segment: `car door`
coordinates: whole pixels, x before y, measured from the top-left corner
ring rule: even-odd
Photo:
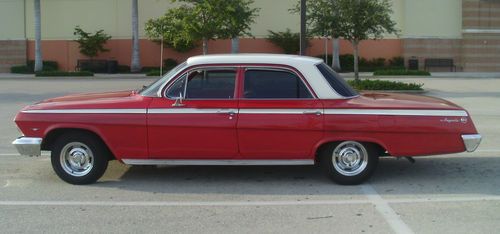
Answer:
[[[163,92],[163,97],[153,100],[148,111],[148,134],[149,154],[151,158],[166,159],[229,159],[235,157],[238,153],[237,135],[236,130],[238,101],[234,98],[236,93],[236,85],[237,69],[233,67],[205,67],[191,69],[174,79]]]
[[[323,108],[322,104],[298,72],[290,68],[278,67],[247,67],[244,72],[244,78],[239,105],[238,133],[240,154],[242,158],[249,159],[309,159],[314,156],[313,150],[315,146],[323,136]]]

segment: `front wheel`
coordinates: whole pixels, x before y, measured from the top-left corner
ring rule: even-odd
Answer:
[[[51,153],[51,162],[54,170],[61,179],[69,183],[78,185],[94,183],[103,175],[108,165],[108,152],[104,144],[91,135],[82,133],[63,134],[56,140]]]
[[[354,185],[362,183],[372,175],[378,163],[378,155],[375,155],[377,151],[373,144],[354,141],[345,141],[336,144],[332,144],[322,151],[319,156],[321,165],[333,181],[339,184],[348,185]]]

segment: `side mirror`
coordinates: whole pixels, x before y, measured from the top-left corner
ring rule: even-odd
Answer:
[[[179,93],[179,97],[175,99],[175,102],[171,105],[174,107],[181,107],[185,105],[182,103],[183,99],[182,93]]]

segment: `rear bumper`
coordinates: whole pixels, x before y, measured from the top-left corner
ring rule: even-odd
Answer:
[[[476,150],[480,143],[482,138],[480,134],[466,134],[468,135],[463,135],[461,136],[463,140],[465,147],[468,152],[472,152]]]
[[[16,148],[18,152],[22,155],[31,156],[40,156],[41,154],[41,148],[42,138],[24,137],[20,137],[15,140],[12,143]]]

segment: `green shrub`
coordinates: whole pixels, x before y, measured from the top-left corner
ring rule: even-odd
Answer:
[[[70,72],[60,71],[44,71],[40,72],[37,72],[36,75],[38,77],[55,77],[72,76],[93,76],[94,74],[94,73],[87,71]]]
[[[155,71],[155,70],[159,72],[160,68],[158,67],[150,67],[146,66],[141,68],[141,73],[147,73],[151,71]]]
[[[389,61],[389,66],[394,67],[404,67],[404,59],[405,58],[397,56],[399,57],[394,57],[389,60],[388,63]]]
[[[78,37],[76,41],[79,45],[80,53],[91,58],[91,59],[95,57],[100,53],[109,51],[110,50],[104,47],[104,46],[111,37],[102,30],[97,30],[94,34],[87,32],[80,28],[80,26],[75,26],[73,34]]]
[[[29,66],[23,65],[19,65],[21,66],[13,66],[10,68],[10,72],[12,73],[23,74],[33,74],[34,72],[32,68],[31,70],[27,67]]]
[[[300,33],[292,33],[290,29],[288,27],[285,32],[276,32],[269,30],[268,29],[269,34],[267,38],[268,41],[281,48],[285,54],[297,54],[300,50]],[[306,45],[308,48],[309,44],[309,41],[307,41]]]
[[[34,62],[33,60],[29,60],[28,62],[27,60],[27,65],[23,65],[15,66],[11,67],[10,71],[11,73],[24,74],[34,74]],[[43,67],[42,71],[54,71],[58,70],[58,63],[55,61],[43,61]]]
[[[361,57],[358,64],[360,72],[372,72],[376,70],[387,69],[404,69],[404,59],[401,63],[401,57],[395,57],[391,59],[387,62],[385,58],[374,58],[369,60]],[[354,56],[351,54],[343,54],[339,56],[339,60],[341,68],[341,72],[354,72]],[[333,56],[329,55],[327,56],[329,64],[331,64],[332,58]],[[324,54],[316,56],[318,58],[324,59]]]
[[[130,66],[126,65],[118,65],[117,70],[118,68],[118,73],[130,73]]]
[[[157,70],[149,70],[146,74],[146,76],[160,76],[160,71],[159,69]]]
[[[426,71],[417,70],[397,69],[389,69],[387,70],[377,70],[372,74],[375,76],[430,76],[430,73]]]
[[[422,88],[423,84],[411,83],[406,83],[397,81],[375,80],[364,79],[362,80],[348,80],[348,83],[354,88],[358,90],[423,90]]]
[[[179,63],[175,60],[170,58],[169,59],[165,59],[163,62],[163,67],[164,65],[163,69],[166,70],[170,70],[177,66],[178,64]]]
[[[43,67],[43,71],[57,71],[59,69],[58,64],[56,61],[52,61],[46,60],[48,61],[42,61]],[[35,61],[34,60],[31,60],[27,61],[27,66],[33,70],[34,70],[34,65]]]

